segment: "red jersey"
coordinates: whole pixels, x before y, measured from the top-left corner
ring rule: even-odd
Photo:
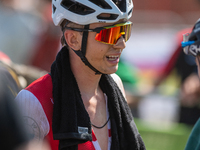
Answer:
[[[59,142],[58,140],[54,140],[53,137],[52,127],[53,105],[53,101],[52,88],[53,88],[51,76],[47,74],[42,77],[38,79],[31,84],[25,89],[21,90],[15,99],[19,105],[20,109],[21,108],[25,123],[26,124],[27,124],[30,129],[31,134],[35,137],[33,138],[37,140],[43,139],[47,139],[50,145],[52,150],[58,150]],[[78,150],[101,150],[101,149],[95,136],[94,132],[92,130],[92,141],[89,141],[78,145]],[[110,149],[111,143],[111,135],[110,120],[108,123],[109,142],[108,140],[108,149]],[[107,120],[109,117],[109,113],[107,108]],[[105,98],[107,102],[107,98],[105,94]]]

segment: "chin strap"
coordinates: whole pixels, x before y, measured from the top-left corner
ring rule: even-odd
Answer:
[[[82,46],[81,50],[78,50],[78,51],[71,49],[81,58],[82,62],[95,72],[95,75],[102,74],[104,73],[102,73],[92,66],[89,62],[85,56],[86,54],[87,41],[88,37],[88,31],[84,31],[83,33],[82,42]],[[85,29],[89,29],[89,25],[85,25],[84,28]]]
[[[104,73],[102,73],[95,68],[89,63],[87,59],[83,54],[83,52],[79,50],[78,51],[71,49],[81,58],[82,62],[95,72],[95,75],[102,74]]]

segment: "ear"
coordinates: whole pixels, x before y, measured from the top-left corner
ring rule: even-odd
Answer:
[[[75,50],[80,50],[81,49],[82,37],[80,33],[76,31],[70,30],[66,30],[64,34],[65,38],[66,41],[69,47]]]

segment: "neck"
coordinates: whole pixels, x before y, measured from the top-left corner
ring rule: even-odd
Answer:
[[[98,94],[100,91],[99,83],[101,76],[102,75],[95,75],[95,72],[89,68],[89,67],[85,65],[75,53],[71,51],[70,62],[72,71],[76,79],[80,91],[82,96],[85,95],[89,96],[93,96],[98,95]]]
[[[87,94],[92,96],[93,95],[97,95],[100,89],[99,84],[99,80],[100,82],[101,75],[95,75],[93,71],[93,74],[90,73],[89,75],[87,72],[81,72],[76,70],[76,71],[73,72],[78,84],[80,92],[82,93],[80,94]]]

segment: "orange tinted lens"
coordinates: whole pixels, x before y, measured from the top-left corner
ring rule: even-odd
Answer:
[[[117,40],[119,35],[120,29],[120,27],[113,27],[115,28],[104,29],[99,32],[101,33],[97,33],[96,38],[94,38],[98,41],[109,44],[114,44]]]
[[[128,42],[129,37],[130,39],[131,31],[131,24],[124,26],[121,27],[124,29],[120,29],[125,32],[124,38],[126,43],[127,40]]]
[[[131,24],[127,25],[121,26],[119,26],[111,28],[101,30],[100,33],[97,33],[95,39],[98,41],[109,44],[115,44],[117,41],[121,36],[122,35],[124,35],[125,42],[129,39],[131,31]]]

